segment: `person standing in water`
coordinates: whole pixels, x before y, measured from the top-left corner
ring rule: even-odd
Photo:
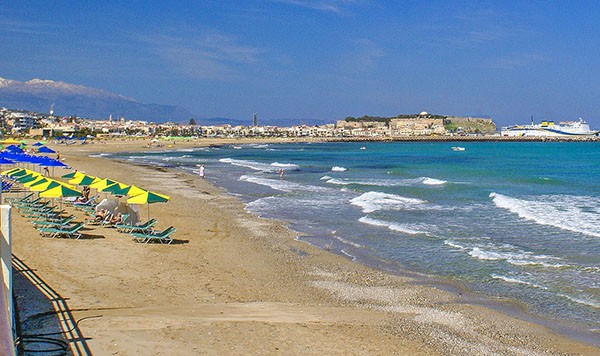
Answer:
[[[204,179],[205,177],[205,167],[202,165],[200,165],[199,168],[199,176]]]
[[[280,168],[279,173],[280,179],[283,179],[284,177],[284,172],[283,168]]]

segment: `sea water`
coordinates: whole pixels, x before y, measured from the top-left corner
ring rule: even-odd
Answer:
[[[116,155],[138,163],[173,167],[196,174],[199,164],[206,166],[206,178],[244,200],[248,210],[261,216],[288,221],[294,230],[302,233],[300,239],[344,255],[358,262],[368,263],[387,270],[401,269],[436,276],[453,281],[487,297],[520,302],[534,315],[571,324],[593,333],[600,332],[600,143],[589,143],[474,142],[460,144],[466,150],[454,151],[451,147],[457,143],[330,143],[254,144]]]

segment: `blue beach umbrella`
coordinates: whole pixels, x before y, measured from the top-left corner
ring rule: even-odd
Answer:
[[[5,149],[11,152],[17,152],[22,153],[23,151],[23,150],[20,146],[14,145],[10,145],[5,148]]]
[[[45,146],[43,146],[38,149],[39,154],[40,153],[56,153],[56,151],[49,148]]]
[[[0,157],[0,165],[11,164],[15,164],[15,162],[3,157]]]

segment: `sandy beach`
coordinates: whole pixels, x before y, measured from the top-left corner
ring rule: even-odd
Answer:
[[[73,354],[118,355],[399,355],[565,354],[600,355],[600,349],[560,335],[546,327],[470,302],[471,298],[462,293],[445,291],[414,277],[389,275],[296,240],[296,234],[280,222],[262,219],[246,212],[241,202],[197,176],[176,171],[135,165],[89,155],[105,152],[148,150],[147,141],[112,141],[105,144],[53,146],[70,166],[91,175],[110,178],[169,195],[171,202],[150,205],[149,215],[158,220],[157,230],[173,225],[177,230],[172,245],[135,243],[129,235],[104,227],[88,226],[80,240],[42,238],[28,221],[13,210],[13,254],[65,301],[84,341],[69,340]],[[176,144],[173,149],[223,142],[203,141]],[[146,220],[147,209],[144,205],[140,210],[141,219]],[[59,168],[54,175],[70,172]],[[79,222],[85,218],[81,212],[77,212]],[[20,303],[26,303],[27,296],[22,294]],[[25,310],[29,316],[36,311]]]

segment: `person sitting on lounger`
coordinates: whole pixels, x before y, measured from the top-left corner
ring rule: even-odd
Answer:
[[[117,213],[112,215],[109,221],[109,223],[114,225],[115,224],[121,224],[122,222],[122,217],[121,213]]]
[[[101,209],[97,211],[94,218],[95,221],[104,221],[106,218],[108,213],[109,213],[108,211],[104,209]]]

